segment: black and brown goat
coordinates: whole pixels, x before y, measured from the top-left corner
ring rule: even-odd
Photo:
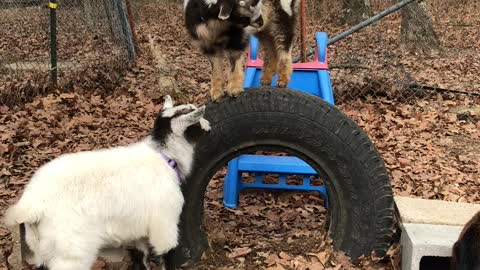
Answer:
[[[207,56],[212,66],[212,76],[210,93],[213,100],[219,100],[224,94],[224,89],[231,96],[236,96],[243,91],[243,71],[245,59],[245,50],[248,44],[248,39],[251,34],[257,36],[261,44],[264,63],[261,85],[270,85],[275,73],[278,73],[278,87],[287,87],[292,72],[291,51],[294,38],[298,5],[298,0],[185,0],[185,17],[187,29],[193,39],[193,44]],[[225,53],[230,65],[227,88],[224,88],[224,79],[223,72],[224,68],[223,59]]]
[[[453,246],[452,259],[452,270],[480,270],[480,212],[478,212],[464,227],[457,241]]]

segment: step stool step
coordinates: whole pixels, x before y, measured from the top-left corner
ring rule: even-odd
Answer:
[[[266,173],[286,174],[293,175],[317,175],[316,171],[304,161],[296,157],[286,156],[277,156],[255,155],[241,155],[238,159],[238,171],[243,172]]]
[[[400,242],[402,250],[402,270],[419,270],[422,257],[426,256],[437,257],[451,257],[452,248],[459,236],[464,226],[435,225],[431,224],[422,224],[402,223],[402,234]]]

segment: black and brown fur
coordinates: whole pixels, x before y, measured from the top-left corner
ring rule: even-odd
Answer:
[[[261,43],[264,63],[261,85],[270,85],[274,74],[278,72],[278,87],[284,87],[288,84],[292,72],[291,51],[294,37],[298,5],[298,0],[188,0],[185,6],[185,13],[186,27],[193,39],[193,44],[201,50],[208,57],[212,67],[212,75],[210,95],[213,100],[219,100],[224,94],[224,90],[231,96],[236,96],[243,91],[243,81],[244,77],[243,70],[245,62],[245,52],[250,34],[256,35]],[[224,69],[223,58],[225,54],[231,67],[228,72],[228,83],[225,89],[223,73]]]
[[[480,270],[480,212],[478,212],[464,227],[457,241],[453,246],[452,259],[452,270]]]
[[[254,34],[259,40],[262,51],[264,63],[262,70],[261,85],[266,86],[270,85],[274,74],[278,73],[278,87],[286,87],[290,79],[292,71],[292,58],[291,51],[295,35],[296,21],[298,10],[298,0],[285,1],[271,0],[264,0],[261,13],[263,17],[264,25]],[[285,11],[286,5],[291,12],[290,14]],[[281,2],[286,2],[282,8]]]

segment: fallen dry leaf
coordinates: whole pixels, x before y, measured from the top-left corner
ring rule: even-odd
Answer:
[[[233,259],[234,258],[242,257],[248,255],[252,250],[251,248],[247,247],[243,247],[241,248],[235,248],[228,256],[228,257]]]

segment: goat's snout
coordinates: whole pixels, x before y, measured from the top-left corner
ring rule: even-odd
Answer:
[[[256,27],[254,28],[259,28],[263,26],[264,22],[263,18],[264,17],[260,16],[259,17],[255,19],[251,22],[251,26]]]

